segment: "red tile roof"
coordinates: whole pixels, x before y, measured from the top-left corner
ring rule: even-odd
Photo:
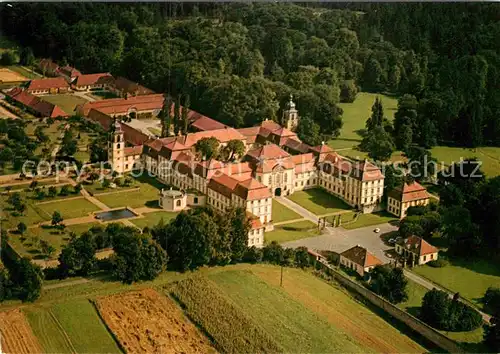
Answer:
[[[383,264],[379,259],[369,252],[364,248],[360,246],[355,246],[341,253],[341,257],[342,256],[363,267],[364,268],[370,267]]]
[[[235,194],[239,196],[245,200],[258,200],[272,197],[272,195],[268,187],[267,187],[253,178],[248,179],[248,180],[238,183],[234,191]]]
[[[363,181],[370,181],[382,179],[384,178],[384,176],[379,168],[368,161],[364,160],[365,161],[357,161],[353,163],[354,177]]]
[[[210,179],[207,187],[223,195],[228,198],[231,198],[231,195],[238,184],[237,180],[225,174],[221,174]]]
[[[49,102],[45,101],[41,98],[37,96],[31,94],[25,91],[20,88],[15,88],[6,93],[10,98],[23,105],[30,108],[36,112],[43,117],[51,117],[53,118],[61,116],[62,117],[66,117],[69,115],[59,107]]]
[[[296,152],[305,153],[309,152],[311,148],[310,146],[302,142],[296,137],[290,137],[292,138],[287,138],[284,143],[283,146],[287,147],[287,148]]]
[[[328,145],[324,144],[322,144],[311,148],[311,151],[315,152],[319,154],[329,153],[333,152],[333,148],[332,150]]]
[[[248,151],[247,155],[248,155],[256,159],[264,160],[271,159],[285,158],[291,156],[288,153],[275,144],[268,144],[253,150]]]
[[[78,76],[75,82],[74,81],[74,86],[78,87],[79,86],[86,86],[100,84],[112,84],[113,82],[113,78],[110,73],[97,73],[93,74],[86,74]]]
[[[127,156],[132,156],[139,155],[142,153],[143,149],[143,145],[138,145],[136,146],[130,147],[126,147],[124,150],[124,155]]]
[[[436,253],[440,250],[433,246],[423,239],[417,236],[412,236],[398,243],[407,250],[412,252],[420,256]]]
[[[118,90],[125,94],[129,94],[135,96],[154,94],[154,91],[139,84],[127,79],[123,77],[117,77],[113,82],[114,87]]]
[[[389,196],[401,202],[408,202],[425,199],[429,199],[429,195],[425,188],[417,182],[409,183],[404,183],[402,187],[397,187],[392,191],[389,192]]]
[[[201,116],[197,118],[192,117],[196,119],[191,123],[191,127],[192,127],[200,131],[211,131],[216,130],[223,129],[227,126],[226,125],[205,116]],[[192,116],[193,116],[198,112],[191,111],[189,112],[193,112]],[[189,118],[189,113],[188,116]]]
[[[130,97],[126,99],[124,98],[118,98],[108,99],[91,102],[86,103],[77,107],[77,111],[86,117],[92,108],[99,110],[104,113],[109,114],[114,114],[112,113],[121,114],[126,113],[131,108],[135,108],[139,111],[144,110],[156,109],[161,110],[163,104],[164,98],[162,94],[154,94],[148,95]]]
[[[277,130],[283,128],[279,124],[271,120],[266,120],[262,122],[260,126],[267,129],[271,131]]]
[[[197,142],[203,138],[215,137],[220,143],[226,143],[232,140],[240,140],[244,141],[245,137],[239,133],[236,129],[228,127],[222,129],[192,133],[182,137],[184,141],[182,143],[187,147],[192,147]]]
[[[69,88],[69,85],[64,78],[60,77],[59,77],[54,78],[36,79],[30,81],[28,88],[27,88],[29,91],[34,90],[44,90],[64,88]]]
[[[251,218],[250,221],[250,225],[252,230],[258,229],[262,229],[264,227],[261,221],[260,222],[260,218],[256,217],[257,218]]]
[[[72,67],[67,65],[68,66],[60,67],[59,67],[57,71],[61,74],[65,75],[71,78],[74,77],[81,75],[83,74],[78,70]]]

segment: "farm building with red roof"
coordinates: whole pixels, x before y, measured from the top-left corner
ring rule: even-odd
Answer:
[[[36,116],[47,118],[66,117],[69,115],[59,107],[49,102],[45,101],[41,98],[37,96],[31,94],[26,91],[19,88],[15,88],[5,93],[8,100],[9,101],[18,106],[20,106],[26,109]]]
[[[64,93],[69,90],[69,85],[65,79],[61,77],[57,77],[53,78],[35,79],[31,80],[26,90],[28,93],[37,94],[51,94]]]
[[[73,90],[77,91],[103,90],[106,89],[113,84],[114,80],[110,73],[96,73],[90,74],[78,75],[72,84]]]

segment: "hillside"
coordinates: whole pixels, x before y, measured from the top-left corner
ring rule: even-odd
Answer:
[[[192,318],[208,333],[213,337],[217,344],[230,343],[231,349],[221,346],[224,351],[241,352],[261,344],[268,348],[281,347],[287,352],[418,352],[425,350],[361,304],[357,302],[342,289],[333,287],[307,272],[297,269],[284,268],[283,287],[279,286],[280,268],[266,265],[258,265],[249,267],[232,267],[222,272],[212,273],[198,280],[181,282],[171,291],[186,309],[188,316]],[[233,321],[234,325],[223,327],[231,317],[245,320],[246,329],[256,334],[241,343],[225,342],[230,333],[239,332],[234,328],[241,321]],[[215,298],[210,293],[217,294],[215,304],[203,311],[203,305]]]
[[[123,346],[114,341],[124,338],[147,338],[149,333],[154,336],[155,343],[164,343],[167,337],[182,345],[196,336],[190,321],[196,324],[218,351],[239,353],[246,352],[333,352],[424,352],[425,349],[350,296],[345,290],[329,285],[307,271],[285,268],[283,274],[283,288],[279,286],[280,268],[269,265],[240,265],[206,269],[189,274],[168,273],[154,281],[130,286],[114,286],[108,281],[93,280],[89,283],[71,285],[71,289],[59,288],[46,292],[36,304],[25,305],[21,310],[45,352],[116,352]],[[190,320],[184,320],[180,310],[155,311],[155,320],[146,325],[136,324],[129,319],[141,316],[154,316],[147,311],[166,303],[171,303],[172,299],[177,300],[177,305]],[[128,305],[112,313],[115,318],[128,318],[126,326],[106,316],[107,310],[102,308],[102,299],[115,299]],[[150,288],[171,298],[164,298],[151,291],[138,293],[130,292]],[[126,299],[132,299],[139,305],[145,301],[150,303],[147,308],[134,305]],[[98,302],[99,311],[103,311],[100,316],[92,302]],[[107,331],[118,328],[118,332],[111,335]],[[105,297],[111,293],[117,293],[111,298]]]

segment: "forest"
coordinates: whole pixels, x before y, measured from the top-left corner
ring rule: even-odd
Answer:
[[[436,145],[454,145],[471,147],[500,144],[500,55],[500,8],[494,4],[481,3],[301,4],[265,3],[244,4],[174,3],[123,4],[103,3],[16,3],[11,6],[1,5],[1,32],[24,48],[30,48],[37,57],[49,57],[61,63],[68,63],[86,73],[109,72],[140,82],[158,92],[164,92],[176,97],[189,97],[191,108],[236,127],[250,126],[266,118],[279,120],[282,108],[292,92],[302,118],[302,130],[308,142],[337,137],[342,126],[342,112],[338,102],[352,102],[358,90],[389,93],[401,97],[405,95],[408,114],[395,119],[394,140],[411,141],[426,148]]]

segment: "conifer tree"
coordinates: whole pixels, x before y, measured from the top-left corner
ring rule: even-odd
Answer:
[[[372,107],[372,113],[370,117],[368,119],[366,123],[366,129],[369,131],[373,130],[375,127],[382,126],[384,121],[384,113],[383,108],[382,101],[377,97]]]

